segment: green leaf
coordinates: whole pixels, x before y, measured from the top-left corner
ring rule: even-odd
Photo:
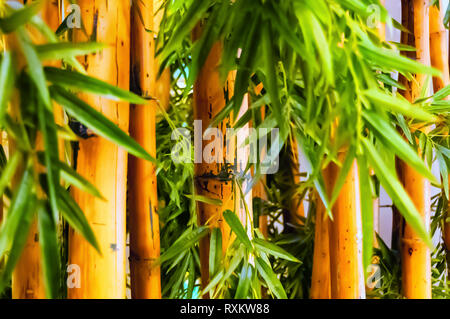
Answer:
[[[436,150],[436,155],[439,165],[441,175],[442,179],[442,183],[444,191],[444,193],[447,199],[449,199],[449,187],[448,170],[446,162],[441,152],[438,151],[440,150]]]
[[[47,81],[45,76],[41,62],[34,47],[29,38],[24,28],[19,28],[17,31],[17,39],[19,43],[24,55],[27,62],[28,68],[28,72],[30,76],[37,88],[40,96],[42,100],[46,107],[50,108],[51,104],[50,97],[47,85]]]
[[[431,122],[437,120],[436,117],[422,109],[422,108],[418,106],[414,106],[406,100],[395,97],[387,94],[377,89],[369,89],[364,93],[367,98],[380,107],[388,110],[394,112],[398,112],[406,116],[419,120],[427,122]]]
[[[12,55],[10,51],[4,51],[3,56],[0,67],[0,93],[1,91],[0,98],[0,122],[3,121],[5,115],[7,111],[8,103],[10,99],[14,86],[15,80],[15,71],[13,63],[13,59]]]
[[[298,263],[303,263],[301,261],[291,254],[289,253],[279,246],[262,239],[257,238],[253,238],[253,243],[255,244],[255,248],[264,252],[265,253],[290,261]]]
[[[373,251],[374,228],[373,205],[373,199],[371,187],[370,174],[369,168],[367,164],[366,158],[362,156],[358,156],[359,182],[360,189],[359,190],[360,194],[361,206],[362,233],[363,239],[363,267],[365,274],[371,262]]]
[[[101,136],[124,148],[129,153],[138,157],[154,162],[157,161],[146,152],[137,142],[124,132],[116,125],[99,112],[77,97],[59,86],[54,85],[50,87],[50,91],[53,98],[72,116]]]
[[[210,278],[212,278],[217,272],[220,266],[222,254],[222,237],[221,230],[218,228],[214,228],[211,233],[210,245],[209,262],[209,270]]]
[[[91,183],[80,175],[68,165],[62,162],[59,162],[60,174],[62,179],[63,179],[68,183],[76,187],[81,190],[101,199],[106,200],[97,188]]]
[[[368,159],[383,187],[392,200],[394,204],[399,210],[404,217],[406,221],[413,229],[416,233],[428,246],[433,247],[429,233],[427,231],[420,215],[411,199],[404,189],[398,179],[388,167],[380,156],[371,142],[365,138],[362,140],[362,144],[365,150],[365,153]]]
[[[374,132],[379,139],[400,158],[414,168],[421,174],[434,183],[440,184],[439,183],[429,168],[414,149],[406,142],[390,124],[389,122],[374,112],[368,111],[363,111],[363,116],[366,120],[375,130]]]
[[[246,299],[249,297],[248,294],[253,274],[253,268],[251,264],[246,264],[242,269],[239,278],[239,280],[234,299]]]
[[[131,92],[119,88],[106,82],[100,80],[77,72],[51,67],[46,67],[43,69],[48,80],[56,85],[94,94],[116,101],[126,101],[133,104],[143,105],[148,103],[149,101]]]
[[[222,201],[218,199],[210,198],[206,196],[200,195],[196,195],[198,194],[193,195],[185,194],[184,196],[193,200],[204,203],[218,206],[222,206]]]
[[[251,251],[253,250],[253,247],[251,242],[247,235],[247,234],[239,219],[236,215],[236,214],[229,210],[226,210],[223,214],[225,220],[228,224],[233,232],[234,232],[241,243]]]
[[[100,51],[108,46],[102,43],[90,42],[81,43],[63,42],[56,42],[54,43],[49,43],[35,46],[36,51],[39,57],[42,61],[49,60],[54,60],[69,59],[73,57],[85,55]]]
[[[285,126],[281,124],[285,122],[282,110],[279,93],[277,73],[276,67],[277,63],[274,55],[273,40],[271,31],[269,27],[271,22],[265,21],[262,26],[263,28],[263,35],[261,38],[262,53],[265,71],[266,75],[264,85],[270,97],[271,102],[274,109],[274,114],[277,119],[278,124],[279,124],[283,130]]]
[[[39,0],[31,3],[18,10],[14,10],[11,14],[4,18],[0,18],[0,28],[3,33],[10,33],[16,30],[30,21],[35,15],[39,13],[45,1]]]
[[[427,66],[403,56],[392,50],[378,47],[371,43],[364,42],[359,45],[359,49],[366,59],[381,66],[404,73],[412,72],[410,73],[429,74],[435,76],[441,76],[441,72],[434,68]]]
[[[0,257],[4,255],[6,251],[10,250],[13,243],[16,238],[15,236],[23,223],[30,209],[28,205],[32,196],[33,187],[34,185],[33,172],[31,167],[28,167],[24,172],[10,206],[0,229]]]
[[[435,101],[439,101],[444,99],[448,96],[450,95],[450,85],[447,85],[447,86],[443,88],[437,92],[433,95],[433,100]]]
[[[20,213],[20,222],[17,226],[14,233],[11,234],[11,239],[12,241],[5,266],[4,266],[0,275],[0,292],[3,292],[5,288],[9,283],[14,269],[22,254],[22,252],[27,242],[32,222],[34,218],[35,206],[37,200],[35,194],[30,194],[27,198],[24,204],[23,209]],[[19,211],[15,211],[13,212],[19,214]]]
[[[58,165],[54,165],[59,162],[58,140],[57,135],[56,126],[53,115],[38,99],[37,106],[39,127],[43,137],[44,145],[44,151],[45,163],[47,170],[46,179],[47,177],[48,195],[52,213],[55,223],[59,217],[56,189],[60,182],[60,174]]]
[[[209,228],[205,226],[197,228],[186,230],[184,234],[172,245],[162,254],[158,260],[158,263],[162,263],[173,258],[177,256],[184,251],[190,248],[198,242],[198,241],[209,233]]]
[[[59,186],[57,190],[58,205],[61,211],[64,218],[74,230],[81,234],[97,251],[101,255],[101,250],[94,233],[86,217],[81,209],[65,189]]]
[[[169,40],[165,45],[163,50],[161,53],[159,58],[163,61],[174,51],[179,48],[181,43],[189,34],[207,10],[209,6],[209,1],[194,1],[183,16],[181,21],[177,23],[177,26]]]
[[[43,269],[43,276],[47,298],[52,299],[58,298],[60,285],[61,271],[59,249],[56,224],[50,210],[46,207],[46,202],[40,205],[38,212],[38,219],[39,241],[41,252],[41,257]]]
[[[59,169],[61,178],[71,185],[76,187],[81,190],[101,199],[106,200],[95,186],[86,179],[77,173],[77,172],[64,162],[58,161],[54,163]],[[42,163],[45,163],[45,157],[44,152],[38,152],[39,161]]]
[[[14,152],[11,156],[9,160],[7,162],[5,167],[3,168],[2,173],[0,179],[0,196],[3,196],[5,190],[12,179],[15,173],[20,162],[22,157],[20,152]]]
[[[286,293],[280,281],[275,274],[270,266],[260,257],[256,257],[255,262],[257,271],[263,278],[266,282],[271,292],[279,299],[287,299]]]

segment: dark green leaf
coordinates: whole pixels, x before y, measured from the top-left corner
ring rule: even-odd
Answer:
[[[54,85],[49,88],[53,98],[72,116],[101,136],[124,148],[128,152],[131,154],[153,162],[157,161],[146,152],[137,142],[124,132],[116,125],[99,112],[77,97],[59,86]]]

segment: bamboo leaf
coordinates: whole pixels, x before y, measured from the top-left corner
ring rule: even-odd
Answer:
[[[61,178],[71,185],[94,196],[99,198],[103,200],[106,200],[95,186],[86,179],[80,175],[73,169],[68,165],[64,162],[58,161],[54,164],[57,165],[60,171]],[[44,152],[38,152],[38,156],[40,163],[45,164]]]
[[[22,157],[20,152],[16,152],[11,155],[11,156],[9,160],[7,161],[6,166],[2,169],[2,173],[0,179],[0,196],[3,196],[5,190],[15,174]]]
[[[11,14],[4,18],[0,18],[0,28],[3,33],[10,33],[16,30],[27,23],[41,10],[42,6],[45,1],[40,0],[30,3],[32,4],[27,5],[20,9],[14,10]]]
[[[375,130],[375,134],[387,147],[394,151],[397,156],[414,168],[420,173],[434,183],[440,184],[429,168],[420,157],[416,151],[405,141],[389,123],[376,113],[369,111],[364,111],[362,115]]]
[[[365,274],[370,264],[373,253],[374,226],[373,207],[373,198],[371,189],[370,184],[370,174],[366,159],[366,158],[362,156],[358,156],[359,182],[360,189],[359,190],[360,194],[361,206],[362,233],[363,239],[363,267]]]
[[[366,139],[362,139],[362,143],[367,157],[382,185],[396,206],[404,217],[406,221],[414,230],[417,234],[428,246],[433,247],[429,233],[427,231],[420,215],[411,199],[402,186],[398,179],[387,166],[382,159],[371,142]]]
[[[21,208],[21,211],[9,211],[12,213],[20,214],[20,222],[17,226],[15,230],[11,235],[14,240],[12,240],[6,263],[4,266],[0,275],[0,292],[4,291],[5,287],[9,284],[13,271],[22,254],[22,253],[27,241],[34,216],[35,209],[35,205],[37,200],[35,194],[31,194],[27,197],[25,202]]]
[[[380,107],[388,110],[394,112],[398,112],[404,115],[415,119],[420,120],[427,122],[431,122],[436,120],[436,117],[417,106],[414,106],[407,101],[387,94],[377,89],[370,89],[365,92],[365,96],[374,103]]]
[[[40,96],[44,104],[49,108],[51,104],[50,100],[50,96],[47,85],[47,81],[44,73],[42,65],[40,61],[37,53],[34,47],[26,33],[25,29],[21,28],[17,30],[17,38],[19,43],[27,62],[28,68],[28,72],[30,76],[37,88]]]
[[[152,157],[133,139],[103,115],[91,107],[86,103],[61,87],[53,85],[50,89],[53,98],[72,116],[101,136],[124,148],[129,153],[138,157],[154,162],[157,161]]]
[[[48,80],[56,85],[94,94],[99,95],[112,100],[119,101],[126,101],[134,104],[143,105],[148,103],[149,101],[131,92],[119,88],[108,83],[86,75],[77,72],[51,67],[46,67],[43,69]]]
[[[271,292],[279,299],[287,299],[286,293],[280,281],[275,274],[270,266],[260,257],[256,257],[255,262],[256,268],[258,272],[263,278],[266,282]]]
[[[437,150],[436,151],[436,156],[439,164],[440,174],[442,179],[442,183],[444,191],[444,193],[447,199],[449,199],[449,187],[448,168],[446,162],[442,154],[442,153]]]
[[[229,210],[226,210],[223,214],[225,221],[227,222],[231,229],[236,235],[240,242],[251,251],[253,250],[253,247],[251,242],[245,230],[236,214]]]
[[[253,274],[253,268],[250,264],[246,264],[242,269],[239,278],[239,280],[234,299],[247,299]]]
[[[159,258],[157,263],[160,264],[168,260],[169,260],[195,245],[198,241],[209,233],[209,228],[205,226],[193,229],[189,229],[181,236],[182,240],[177,240],[177,242],[170,246]]]
[[[7,213],[6,218],[3,222],[0,231],[0,256],[3,256],[11,247],[16,239],[17,230],[21,227],[27,215],[30,211],[28,204],[32,196],[32,192],[34,184],[32,169],[30,167],[24,171],[22,177]]]
[[[182,19],[177,25],[177,26],[169,40],[160,54],[160,58],[162,61],[166,59],[180,44],[191,31],[207,10],[209,6],[209,1],[193,1],[192,5],[188,9],[188,11],[184,14]]]
[[[286,251],[282,248],[279,246],[262,239],[256,238],[254,238],[253,241],[254,244],[256,249],[273,256],[278,257],[283,259],[301,264],[302,262],[294,256]]]
[[[61,42],[54,43],[49,43],[35,46],[36,51],[41,61],[52,60],[69,59],[73,57],[85,55],[100,51],[108,46],[102,43],[90,42],[81,43]]]
[[[55,223],[59,217],[56,189],[60,182],[60,175],[59,168],[56,164],[59,160],[58,142],[56,129],[53,114],[47,110],[39,100],[37,104],[39,127],[43,137],[44,145],[44,153],[45,163],[47,170],[46,179],[47,177],[48,194],[50,205]]]
[[[15,80],[15,72],[13,64],[13,59],[12,55],[10,51],[4,51],[3,56],[0,67],[0,93],[1,91],[0,98],[0,122],[2,122],[7,111],[8,103],[10,99],[14,86]]]
[[[222,206],[222,201],[218,199],[211,198],[206,196],[196,194],[194,195],[185,194],[184,196],[191,199],[196,201],[201,202],[212,205],[221,206]]]
[[[221,230],[218,228],[214,228],[211,233],[210,245],[209,262],[209,270],[210,278],[211,278],[216,274],[221,262],[222,250],[222,237]]]
[[[51,213],[51,209],[48,209],[46,203],[40,205],[38,212],[38,219],[39,241],[41,252],[41,256],[43,271],[43,276],[47,298],[52,299],[57,298],[59,294],[61,271],[58,240],[57,235],[57,229],[54,218]]]
[[[81,234],[97,251],[101,255],[101,250],[94,233],[82,210],[69,194],[66,190],[59,186],[57,190],[58,205],[61,211],[64,218],[74,230]]]

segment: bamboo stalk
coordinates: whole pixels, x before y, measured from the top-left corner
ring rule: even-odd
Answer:
[[[234,210],[235,206],[235,186],[231,179],[226,178],[229,173],[231,168],[227,164],[227,153],[234,157],[234,148],[232,152],[223,151],[223,154],[206,154],[205,156],[216,156],[217,160],[220,157],[223,163],[206,163],[202,154],[200,159],[196,159],[194,171],[195,177],[195,186],[196,194],[208,197],[208,198],[222,200],[222,206],[201,202],[197,202],[197,209],[200,226],[208,224],[211,227],[221,228],[223,253],[228,246],[230,230],[222,215],[227,209]],[[201,122],[202,127],[201,131],[203,137],[203,134],[219,111],[224,107],[229,96],[225,95],[229,88],[231,87],[228,82],[224,86],[220,79],[218,68],[222,50],[222,44],[217,41],[213,46],[200,72],[194,85],[194,119]],[[202,288],[205,288],[209,280],[209,243],[210,239],[208,235],[200,240],[200,255],[201,277]],[[230,118],[226,118],[219,125],[218,130],[225,136],[226,128],[231,126],[231,122]],[[201,32],[201,26],[199,25],[193,30],[193,39],[199,39]],[[203,140],[198,142],[197,148],[205,149],[205,146],[212,142]],[[224,175],[223,179],[218,178],[219,174]],[[209,298],[209,294],[205,294],[203,298]],[[224,141],[220,141],[219,144],[224,146]]]
[[[402,235],[402,245],[401,249],[402,263],[402,285],[403,293],[406,298],[431,298],[431,261],[430,250],[426,244],[418,237],[409,225],[405,223]],[[428,21],[429,14],[428,10],[429,4],[429,0],[402,0],[402,22],[406,22],[406,26],[413,29],[413,41],[410,37],[402,36],[402,40],[415,45],[416,49],[416,60],[426,65],[430,65],[429,20]],[[429,229],[430,215],[430,183],[426,178],[404,163],[401,163],[400,166],[403,182],[405,189],[413,201],[421,216],[425,224]],[[414,101],[420,97],[420,93],[423,87],[426,83],[425,75],[417,75],[416,80],[409,84],[408,88],[404,95],[411,101]]]
[[[142,299],[156,299],[161,298],[161,289],[160,266],[154,266],[154,261],[160,256],[160,242],[157,191],[157,181],[155,165],[145,160],[129,156],[129,206],[130,240],[131,293],[133,298]],[[145,30],[154,30],[153,0],[136,2],[136,8],[132,12],[132,27],[131,31],[132,47],[132,72],[137,93],[142,96],[151,97],[156,95],[155,88],[157,69],[155,58],[155,43],[153,34]],[[152,100],[150,105],[132,105],[130,113],[130,135],[146,149],[150,155],[156,158],[156,138],[155,134],[156,110],[156,101]]]
[[[352,166],[336,201],[332,209],[333,221],[329,220],[330,258],[331,288],[331,297],[334,299],[361,299],[365,298],[365,289],[363,268],[362,261],[362,229],[360,211],[359,184],[358,168],[355,160]],[[331,181],[335,181],[339,173],[339,168],[335,163],[330,163],[330,170],[329,177]],[[345,159],[345,153],[341,152],[338,157],[341,162]]]
[[[444,5],[441,0],[439,2],[439,9],[434,5],[430,6],[429,19],[430,47],[430,55],[431,65],[442,72],[442,77],[433,77],[433,89],[435,93],[450,84],[448,57],[447,32],[443,22],[445,11]]]
[[[319,197],[316,191],[314,193],[314,202],[316,203],[315,232],[314,246],[312,275],[310,295],[310,299],[331,299],[330,258],[330,238],[329,229],[330,221],[324,205],[322,201]],[[333,181],[329,178],[331,165],[323,170],[324,179],[329,193],[332,188]]]
[[[166,68],[156,79],[156,83],[155,96],[157,99],[160,107],[166,111],[168,111],[170,104],[171,75],[170,68]],[[154,22],[154,33],[156,36],[159,32],[160,27],[164,14],[164,10],[161,9],[164,4],[164,0],[154,0],[154,4],[153,8],[154,16],[153,20]],[[156,62],[155,69],[156,73],[159,69],[159,65],[157,57]]]
[[[126,233],[125,219],[126,203],[127,154],[117,146],[102,138],[94,137],[80,141],[77,172],[90,179],[107,200],[97,199],[74,188],[72,195],[84,212],[95,233],[103,255],[98,254],[82,237],[71,229],[69,233],[69,264],[77,264],[80,268],[81,288],[69,288],[68,297],[73,299],[84,298],[124,298],[126,293],[125,267],[126,263],[125,247]],[[82,60],[89,74],[125,89],[129,89],[130,17],[130,2],[117,0],[79,0],[78,4],[81,8],[82,18],[88,37],[84,34],[83,30],[74,30],[74,41],[82,41],[93,40],[111,45],[100,53],[87,56]],[[82,98],[114,122],[123,130],[128,131],[129,108],[127,103],[116,102],[82,93]]]

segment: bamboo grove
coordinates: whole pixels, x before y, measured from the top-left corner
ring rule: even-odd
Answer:
[[[449,127],[449,12],[442,0],[385,0],[401,3],[401,22],[392,18],[380,0],[154,0],[0,1],[0,125],[2,132],[0,155],[0,297],[5,298],[32,299],[50,298],[93,299],[227,298],[250,299],[271,298],[353,299],[376,298],[450,298],[449,281],[450,258],[449,179],[450,156]],[[381,199],[383,191],[392,202],[392,238],[390,246],[380,237]],[[401,31],[399,43],[386,39],[387,28]]]

